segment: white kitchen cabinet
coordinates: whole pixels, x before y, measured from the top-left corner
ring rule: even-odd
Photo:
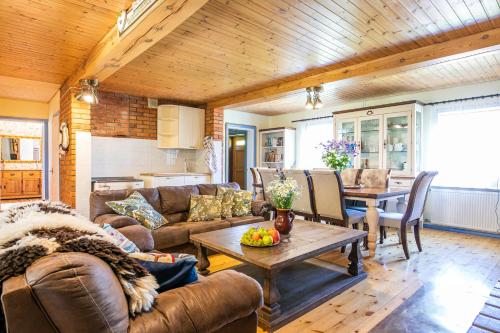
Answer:
[[[139,177],[144,181],[144,187],[148,188],[152,188],[166,186],[181,186],[188,185],[207,184],[211,183],[211,175],[195,174],[170,174],[166,175],[158,174],[144,174]]]
[[[189,185],[206,184],[210,183],[210,176],[197,175],[195,176],[185,176],[184,179],[184,185]]]
[[[205,110],[189,107],[174,105],[158,105],[157,128],[158,148],[185,149],[202,149],[203,145],[205,116]]]
[[[405,102],[347,110],[333,113],[336,140],[344,140],[357,143],[360,147],[360,153],[353,159],[353,167],[358,168],[383,168],[392,169],[392,178],[415,177],[421,170],[422,104],[415,101]],[[399,180],[404,187],[411,185],[411,181],[405,180]]]

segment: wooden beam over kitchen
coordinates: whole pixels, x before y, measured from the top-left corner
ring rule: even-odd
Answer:
[[[68,86],[74,86],[80,79],[87,78],[93,78],[102,81],[134,59],[170,33],[203,6],[209,0],[158,0],[131,26],[121,35],[118,33],[118,29],[115,25],[93,49],[85,62],[70,76],[66,82]]]
[[[235,95],[208,102],[208,108],[213,108],[244,105],[274,96],[281,96],[297,90],[317,85],[335,82],[339,84],[354,83],[358,80],[373,76],[387,75],[406,70],[429,66],[434,64],[467,57],[487,52],[495,51],[500,49],[500,27],[491,30],[430,45],[349,66],[338,68],[325,67],[323,72],[317,72],[313,75],[293,79]]]

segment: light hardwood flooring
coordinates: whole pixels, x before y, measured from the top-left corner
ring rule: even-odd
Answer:
[[[412,234],[408,234],[410,241],[411,260],[405,260],[402,248],[398,243],[396,234],[390,231],[383,245],[378,245],[375,258],[364,260],[364,269],[368,274],[368,278],[355,286],[278,330],[279,333],[303,332],[325,333],[332,332],[368,332],[403,303],[425,284],[431,284],[438,300],[426,311],[439,313],[440,324],[453,332],[466,331],[481,308],[490,290],[500,275],[500,239],[486,238],[456,233],[426,229],[422,230],[423,252],[418,254]],[[240,263],[236,260],[220,255],[210,256],[211,272],[230,268]],[[323,261],[347,265],[346,255],[341,255],[338,250],[319,257]],[[264,332],[259,328],[258,333]]]

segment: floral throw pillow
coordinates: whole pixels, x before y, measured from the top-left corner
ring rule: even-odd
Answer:
[[[222,187],[218,186],[217,189],[217,196],[222,199],[221,200],[221,216],[225,218],[232,217],[232,211],[234,198],[234,194],[235,190],[232,188],[226,187]]]
[[[221,207],[222,199],[219,197],[211,195],[196,195],[192,194],[190,200],[190,210],[188,218],[188,221],[204,221],[213,220],[221,217]]]
[[[140,193],[136,191],[126,199],[119,201],[110,201],[105,203],[118,214],[134,218],[147,228],[154,230],[169,222],[165,218],[152,207]]]
[[[234,216],[243,216],[250,215],[251,209],[251,205],[253,196],[252,192],[241,190],[237,191],[234,191],[232,214]]]

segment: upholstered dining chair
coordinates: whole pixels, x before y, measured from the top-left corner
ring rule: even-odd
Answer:
[[[346,168],[340,173],[343,184],[352,186],[357,185],[359,182],[359,178],[362,169],[352,168]]]
[[[269,200],[267,193],[267,187],[270,182],[278,178],[279,177],[279,173],[277,169],[271,168],[257,168],[258,173],[259,173],[262,184],[263,190],[263,194],[264,200],[270,202],[270,198]]]
[[[311,175],[312,185],[314,189],[314,198],[316,206],[317,217],[319,221],[323,220],[329,223],[346,227],[352,226],[357,229],[358,225],[364,222],[366,214],[367,213],[346,208],[343,194],[344,190],[342,180],[340,175],[337,171],[325,170],[314,170],[310,172]]]
[[[250,169],[252,176],[253,183],[252,183],[254,194],[256,200],[264,200],[263,189],[262,181],[259,173],[256,168],[252,167]]]
[[[433,179],[437,174],[439,172],[433,171],[424,171],[419,174],[413,183],[407,208],[404,214],[384,212],[380,214],[379,221],[379,226],[384,227],[395,228],[400,230],[400,236],[406,258],[406,260],[410,258],[407,241],[407,228],[413,226],[415,239],[419,252],[421,252],[422,248],[420,236],[420,230],[419,221],[423,214],[429,188]],[[383,238],[381,234],[380,243],[383,244]]]
[[[292,179],[296,180],[300,188],[301,196],[293,201],[292,206],[292,210],[298,215],[304,216],[306,220],[316,220],[316,210],[314,200],[313,191],[314,191],[309,171],[305,170],[288,169],[283,171],[284,175],[287,179]]]

